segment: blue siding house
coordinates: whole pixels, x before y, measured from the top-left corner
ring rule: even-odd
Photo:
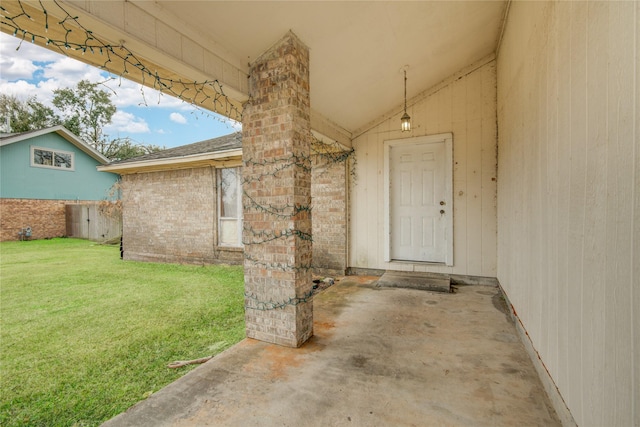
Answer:
[[[96,168],[110,161],[61,125],[50,128],[17,134],[5,134],[0,136],[0,240],[17,240],[23,228],[30,227],[34,238],[46,238],[66,235],[65,204],[94,203],[107,198],[109,190],[118,179],[118,175],[104,172],[98,172]]]

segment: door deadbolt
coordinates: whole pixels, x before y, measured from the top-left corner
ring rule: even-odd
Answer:
[[[446,204],[444,201],[440,201],[440,205],[443,206]]]

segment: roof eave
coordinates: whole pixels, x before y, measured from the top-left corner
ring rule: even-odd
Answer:
[[[14,143],[33,138],[50,133],[54,132],[56,133],[96,160],[103,165],[109,164],[109,160],[95,149],[83,141],[77,136],[60,124],[52,127],[42,129],[34,131],[24,132],[5,138],[0,142],[0,146],[8,145]]]
[[[242,157],[242,149],[231,149],[217,152],[178,157],[140,161],[106,165],[97,167],[98,171],[105,172],[113,172],[121,175],[146,172],[150,172],[181,169],[204,166],[227,167],[231,167],[240,165]]]

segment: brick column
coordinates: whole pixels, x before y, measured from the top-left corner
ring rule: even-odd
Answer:
[[[243,233],[244,251],[246,333],[248,337],[292,347],[301,346],[313,333],[312,279],[310,268],[312,255],[310,210],[303,209],[310,206],[310,193],[311,176],[310,148],[309,49],[290,31],[285,37],[253,63],[250,72],[250,100],[243,111],[243,183],[244,229]]]

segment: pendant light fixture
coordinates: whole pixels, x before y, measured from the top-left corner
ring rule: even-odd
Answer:
[[[410,131],[411,129],[411,119],[409,115],[407,114],[406,101],[407,97],[406,96],[406,81],[407,83],[406,70],[407,66],[405,66],[404,69],[404,113],[402,117],[401,118],[401,128],[402,132]]]

